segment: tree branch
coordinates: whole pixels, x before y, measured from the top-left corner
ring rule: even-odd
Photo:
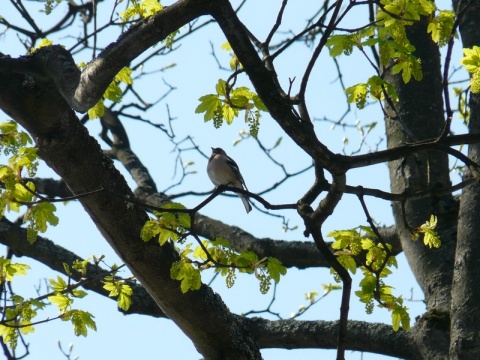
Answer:
[[[338,333],[339,321],[309,321],[283,320],[271,321],[255,317],[242,319],[254,337],[261,348],[280,348],[289,349],[308,348],[335,349],[337,345],[337,340],[334,334]],[[357,321],[348,321],[348,334],[344,340],[345,346],[351,350],[377,353],[407,359],[419,358],[417,350],[413,341],[412,333],[401,330],[395,333],[390,325]]]
[[[26,256],[47,266],[53,270],[61,273],[67,276],[63,263],[72,264],[76,260],[84,260],[79,256],[68,250],[55,244],[50,240],[39,236],[34,244],[30,244],[27,240],[26,230],[20,227],[3,218],[0,222],[0,243],[10,248],[17,257]],[[139,314],[157,317],[167,317],[165,315],[142,286],[134,283],[129,283],[133,290],[132,297],[132,304],[128,311],[119,310],[127,314]],[[103,288],[103,283],[99,280],[86,283],[83,287],[103,296],[108,297],[109,292]],[[87,264],[87,274],[89,277],[102,278],[110,274],[107,270],[102,269],[98,266]],[[80,273],[72,271],[72,278],[77,281],[80,281],[82,277]]]

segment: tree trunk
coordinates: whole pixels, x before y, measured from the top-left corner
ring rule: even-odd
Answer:
[[[462,193],[459,215],[457,242],[452,290],[450,357],[450,359],[480,359],[480,339],[479,335],[480,309],[478,305],[480,300],[480,269],[478,265],[480,256],[480,223],[477,218],[480,211],[480,184],[474,184],[464,189]],[[480,46],[480,33],[478,29],[478,22],[480,18],[480,1],[476,0],[469,3],[467,8],[460,20],[460,31],[464,48],[470,48],[475,45]],[[470,111],[469,132],[474,133],[480,133],[480,97],[477,93],[469,98]],[[480,159],[480,145],[469,145],[468,157],[478,163]],[[466,6],[463,2],[453,1],[454,8]],[[474,175],[478,177],[478,173],[467,171],[464,177],[468,178]]]
[[[455,218],[451,215],[456,213],[455,203],[451,195],[440,196],[400,203],[396,201],[393,205],[395,221],[400,237],[403,249],[415,276],[425,295],[427,309],[448,312],[450,308],[450,291],[455,240]],[[386,71],[386,79],[394,85],[400,100],[396,105],[398,119],[386,118],[386,131],[389,148],[421,140],[432,139],[440,135],[445,123],[444,118],[440,56],[438,48],[426,31],[426,24],[421,23],[409,27],[409,39],[416,48],[415,55],[421,59],[423,78],[420,82],[413,79],[405,85],[400,75],[393,76],[390,72]],[[439,189],[450,187],[448,158],[446,153],[435,151],[427,151],[399,160],[390,162],[389,166],[392,192],[397,193]],[[431,213],[438,216],[438,229],[442,242],[441,248],[435,250],[425,247],[422,241],[412,241],[411,232],[430,218]],[[388,114],[391,118],[396,116],[395,112],[388,106]]]

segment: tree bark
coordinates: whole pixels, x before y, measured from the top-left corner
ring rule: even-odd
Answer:
[[[451,289],[456,233],[458,207],[451,194],[427,198],[393,203],[393,212],[396,226],[404,252],[413,273],[424,293],[427,311],[419,320],[415,326],[414,337],[418,350],[424,359],[445,359],[448,353],[448,329],[451,301]],[[427,139],[433,139],[441,135],[445,123],[442,94],[442,79],[439,49],[426,31],[427,22],[423,21],[408,27],[407,36],[416,49],[415,54],[421,61],[423,76],[421,81],[412,80],[405,85],[400,75],[392,75],[388,68],[385,73],[385,80],[393,84],[399,97],[399,102],[395,104],[396,112],[386,103],[388,115],[385,122],[388,148]],[[447,188],[451,185],[449,177],[448,157],[446,153],[438,151],[426,151],[388,163],[392,193],[412,192]],[[424,245],[422,239],[413,242],[411,235],[416,228],[430,219],[431,214],[438,216],[437,231],[442,242],[440,249],[430,249]]]
[[[453,258],[455,243],[456,204],[451,195],[410,201],[393,203],[393,212],[402,247],[415,276],[424,293],[428,309],[446,312],[450,310],[450,298]],[[388,115],[385,122],[389,148],[420,140],[432,139],[440,135],[444,126],[442,91],[442,81],[439,50],[426,31],[426,22],[409,26],[408,35],[409,39],[416,48],[415,55],[421,59],[423,78],[420,82],[413,79],[405,85],[400,75],[393,76],[388,70],[385,75],[385,79],[394,85],[400,100],[396,106],[398,119],[391,119],[397,116],[387,103]],[[447,153],[435,151],[426,151],[403,159],[390,162],[389,167],[392,192],[397,193],[418,191],[431,189],[448,188],[450,184]],[[412,241],[411,231],[430,219],[431,214],[438,216],[438,232],[443,243],[439,249],[428,249],[421,240]],[[414,136],[410,136],[410,131]]]
[[[478,265],[480,257],[480,223],[477,218],[480,211],[480,185],[477,183],[466,188],[462,191],[458,223],[458,230],[452,291],[450,355],[450,359],[472,360],[480,358],[480,339],[479,335],[480,313],[480,269]],[[471,48],[475,45],[480,47],[480,34],[478,30],[478,24],[480,17],[480,1],[475,0],[467,3],[458,1],[453,2],[454,7],[460,9],[468,5],[460,19],[460,31],[464,48]],[[469,103],[470,109],[469,133],[478,133],[480,129],[480,95],[471,94]],[[469,145],[468,155],[473,161],[480,162],[480,145]],[[465,177],[469,178],[473,176],[478,177],[478,170],[467,170]]]

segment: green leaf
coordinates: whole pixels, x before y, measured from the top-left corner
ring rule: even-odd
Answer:
[[[141,18],[146,18],[162,10],[163,6],[159,2],[158,0],[144,0],[140,2],[136,1],[132,2],[132,5],[124,11],[119,14],[120,18],[125,22],[129,21],[138,15]]]
[[[87,265],[89,264],[90,258],[88,258],[84,260],[77,259],[73,262],[72,267],[74,269],[78,272],[82,274],[82,277],[85,277],[87,272]]]
[[[421,225],[417,230],[418,233],[424,233],[424,243],[426,246],[438,248],[441,246],[441,241],[439,236],[435,229],[437,225],[437,218],[435,215],[431,215],[430,220]]]
[[[222,107],[222,112],[223,118],[228,122],[226,123],[230,125],[233,121],[234,117],[238,114],[238,109],[231,108],[230,105],[226,104]]]
[[[25,335],[34,332],[34,327],[32,326],[27,326],[32,323],[28,321],[20,321],[19,325],[21,326],[19,329],[21,333]]]
[[[361,244],[363,250],[367,250],[371,249],[371,248],[376,246],[375,242],[373,240],[369,239],[362,239]]]
[[[364,271],[364,276],[359,285],[360,285],[363,294],[368,294],[372,295],[375,290],[376,286],[376,279],[372,274],[372,273],[368,271]]]
[[[480,47],[478,46],[474,46],[471,48],[464,48],[463,50],[464,56],[460,61],[462,65],[466,68],[468,72],[473,73],[480,71]]]
[[[425,245],[430,247],[431,248],[433,247],[438,248],[442,245],[441,244],[440,238],[436,231],[430,230],[431,231],[427,231],[424,236],[424,243]]]
[[[35,175],[36,169],[38,165],[38,161],[39,157],[37,148],[24,147],[18,149],[16,154],[9,159],[10,166],[17,172],[22,166],[28,169],[31,176]]]
[[[353,229],[349,230],[339,230],[333,231],[326,235],[329,237],[334,237],[335,241],[332,245],[333,250],[334,249],[344,249],[349,247],[352,243],[360,241],[361,239],[360,235],[357,230]]]
[[[141,235],[142,240],[146,242],[151,240],[154,237],[160,232],[160,230],[158,226],[158,222],[155,220],[149,220],[142,226],[140,237]]]
[[[112,101],[116,103],[120,102],[122,98],[123,94],[123,93],[119,85],[114,81],[109,85],[105,91],[104,95],[104,98]],[[104,116],[104,112],[99,116],[98,117]]]
[[[26,221],[30,221],[29,222],[27,230],[31,231],[34,235],[40,232],[44,233],[47,229],[49,224],[55,227],[58,223],[58,217],[53,213],[57,210],[54,204],[46,202],[42,202],[31,206],[26,216]],[[36,240],[36,235],[32,238],[28,238],[31,243]]]
[[[213,241],[211,241],[212,245],[217,246],[219,246],[230,247],[230,243],[226,239],[222,238],[217,238]]]
[[[247,96],[240,94],[234,94],[236,95],[232,95],[230,99],[233,105],[240,108],[244,108],[249,102],[249,98]]]
[[[67,276],[71,277],[72,273],[70,267],[67,263],[63,262],[63,265],[62,263],[65,272]]]
[[[111,297],[117,297],[117,306],[125,311],[127,311],[131,305],[132,288],[128,285],[120,281],[104,281],[104,285],[103,288],[110,292],[109,295]]]
[[[115,81],[120,82],[122,82],[128,85],[134,84],[133,83],[133,78],[132,80],[131,73],[134,71],[128,67],[125,67],[120,70],[120,71],[115,77]]]
[[[410,317],[407,311],[409,309],[408,308],[400,306],[396,306],[394,310],[392,312],[392,327],[394,331],[398,331],[400,327],[400,325],[402,326],[404,330],[410,330]]]
[[[268,257],[267,267],[270,277],[276,282],[274,283],[279,283],[281,275],[285,275],[287,272],[287,268],[281,264],[281,262],[277,259],[272,257]]]
[[[429,24],[427,28],[427,32],[431,33],[432,39],[434,42],[438,43],[440,47],[444,46],[449,42],[450,38],[455,21],[455,12],[448,10],[446,11],[439,11],[437,15],[429,20]]]
[[[208,254],[206,254],[204,249],[200,246],[199,246],[197,247],[196,247],[193,253],[193,257],[200,260],[205,261],[208,259]],[[208,240],[203,240],[202,243],[208,251],[209,244],[210,245]]]
[[[16,133],[17,131],[17,124],[15,121],[11,120],[9,121],[8,121],[0,123],[0,132],[5,135],[11,133]]]
[[[219,79],[215,87],[218,95],[223,96],[227,95],[226,94],[226,81]]]
[[[35,306],[38,309],[43,309],[46,305],[45,303],[39,300],[35,299],[31,299],[30,301],[34,307]]]
[[[171,239],[171,240],[175,241],[178,239],[178,235],[174,232],[170,230],[166,229],[162,229],[159,234],[159,236],[158,238],[160,246],[163,246],[167,241]]]
[[[471,79],[470,82],[471,89],[472,93],[477,94],[479,94],[480,92],[480,70],[473,74]]]
[[[0,280],[0,284],[6,281],[12,281],[15,276],[21,276],[26,275],[27,271],[30,267],[25,264],[15,263],[11,263],[11,261],[2,256],[0,258],[1,275]]]
[[[92,120],[96,118],[99,118],[103,116],[105,112],[105,109],[103,99],[100,99],[97,104],[88,110],[88,115],[90,120]]]
[[[364,84],[360,83],[358,84],[350,87],[345,90],[345,92],[347,96],[347,103],[351,103],[355,102],[357,107],[357,108],[362,109],[365,107],[367,96],[367,84]]]
[[[351,256],[345,255],[341,255],[337,257],[337,259],[344,268],[348,270],[353,274],[355,274],[357,269],[357,266],[355,261]]]
[[[30,182],[26,184],[18,183],[15,184],[15,189],[12,193],[12,195],[16,201],[23,202],[31,202],[33,198],[34,194],[31,192],[35,190],[35,186],[31,183]]]
[[[16,349],[18,337],[19,335],[17,331],[16,332],[16,328],[9,326],[0,325],[0,336],[2,336],[3,340],[3,341],[6,345],[8,343],[11,349],[14,350]]]
[[[396,74],[402,72],[402,78],[404,83],[408,83],[411,79],[412,75],[417,81],[420,81],[423,76],[421,70],[420,59],[416,59],[415,57],[411,56],[411,57],[400,59],[398,60],[397,64],[392,67],[392,74]]]
[[[77,337],[81,335],[86,337],[88,334],[88,328],[92,329],[96,331],[96,325],[94,319],[93,321],[94,316],[90,313],[85,311],[79,310],[71,310],[63,316],[64,321],[70,319],[74,327],[74,333]]]
[[[119,292],[118,282],[112,281],[106,281],[104,284],[103,288],[108,291],[110,292],[108,296],[110,297],[114,297],[118,296]]]
[[[166,38],[162,41],[165,45],[166,48],[171,49],[175,41],[175,37],[180,33],[180,30],[178,28],[177,30],[173,32],[166,36]],[[175,66],[177,64],[172,64],[171,67]]]
[[[211,95],[206,95],[199,98],[200,103],[195,110],[195,113],[201,113],[205,112],[204,117],[204,121],[207,121],[213,119],[218,109],[222,107],[222,103],[217,95],[209,94]]]
[[[154,213],[157,217],[157,219],[151,219],[146,222],[142,228],[141,233],[141,237],[144,241],[148,241],[152,238],[158,235],[158,239],[161,246],[169,240],[176,241],[180,238],[181,234],[185,233],[190,226],[190,216],[186,213],[180,212],[176,213],[158,211]],[[165,209],[175,209],[184,210],[185,208],[182,204],[176,203],[171,203],[164,206]]]
[[[57,275],[57,280],[51,279],[49,279],[50,287],[54,292],[62,292],[66,290],[68,286],[64,279]]]
[[[190,215],[186,212],[177,212],[173,214],[171,214],[175,220],[171,222],[176,226],[180,226],[185,228],[189,228],[191,223],[190,222]],[[169,209],[186,210],[186,208],[183,204],[179,203],[172,202],[163,206],[165,209]],[[167,213],[162,213],[165,214]]]
[[[392,327],[394,331],[398,331],[400,327],[401,319],[401,315],[399,312],[395,311],[393,311],[391,316],[392,318]]]
[[[57,306],[61,312],[65,311],[73,302],[71,298],[64,294],[60,293],[55,293],[55,294],[48,297],[49,301]]]
[[[232,51],[232,48],[229,42],[225,42],[225,43],[221,45],[221,49],[223,49],[227,51]]]
[[[74,297],[81,298],[82,298],[88,295],[88,293],[83,290],[79,289],[74,289],[72,290],[72,294]]]
[[[38,49],[49,46],[53,45],[53,42],[50,40],[46,38],[42,38],[41,40],[35,48],[31,48],[29,51],[29,54],[31,54],[38,50]]]
[[[12,275],[18,275],[22,276],[27,274],[27,270],[30,269],[30,266],[23,264],[10,264],[8,272],[9,271]]]
[[[117,301],[118,307],[127,312],[131,305],[131,301],[132,289],[129,285],[125,284],[122,284],[120,290],[119,297],[118,295]]]
[[[341,55],[342,53],[349,56],[352,52],[354,43],[352,35],[332,35],[327,41],[326,45],[330,48],[330,53],[329,51],[331,57],[335,57]]]
[[[181,280],[181,290],[183,294],[190,290],[196,290],[200,289],[201,285],[201,278],[200,271],[192,266],[192,264],[182,260],[174,263],[171,269],[171,278],[177,280]]]
[[[259,261],[258,257],[254,252],[250,251],[245,251],[247,252],[243,252],[233,260],[233,264],[239,267],[251,267]]]
[[[229,62],[229,67],[230,65],[231,70],[235,70],[239,67],[241,68],[242,66],[238,58],[234,53]]]

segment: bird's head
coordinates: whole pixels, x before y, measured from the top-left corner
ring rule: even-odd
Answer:
[[[217,147],[217,148],[212,147],[211,150],[212,148],[212,154],[221,154],[226,155],[225,151],[221,148]]]

